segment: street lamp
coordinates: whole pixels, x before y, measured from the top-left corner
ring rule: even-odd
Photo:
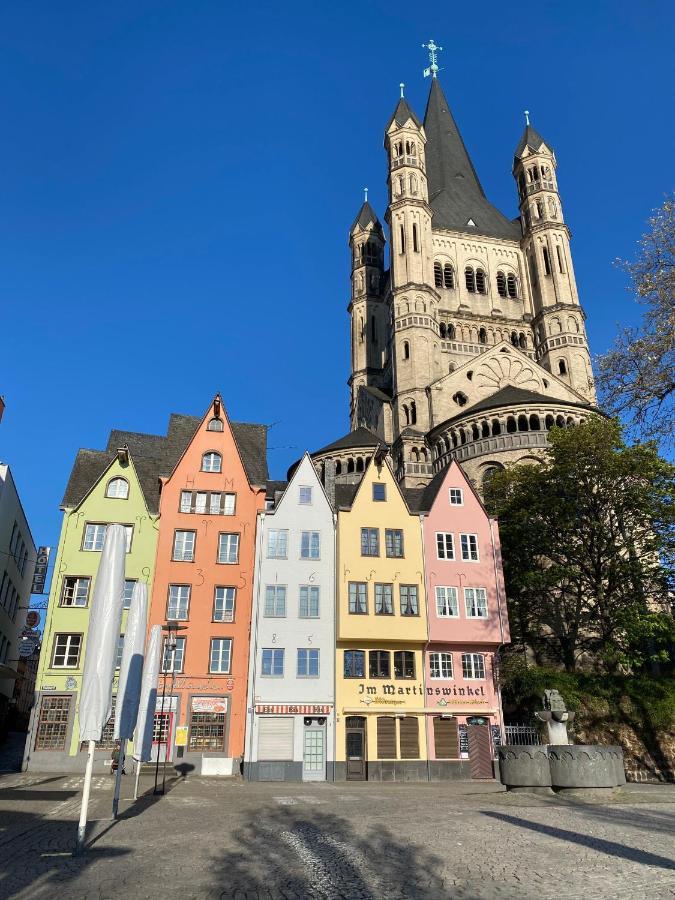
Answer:
[[[162,630],[166,634],[162,656],[162,672],[163,681],[161,711],[163,717],[166,713],[165,709],[166,681],[167,671],[166,666],[168,658],[171,662],[171,696],[173,696],[175,677],[174,655],[177,645],[177,633],[188,626],[179,625],[175,622],[169,622],[161,626]],[[153,794],[165,794],[166,763],[169,741],[169,729],[168,724],[164,732],[164,742],[161,738],[163,729],[161,723],[157,750],[155,773],[155,781]],[[162,790],[158,790],[159,759],[162,742],[165,748],[163,764]]]

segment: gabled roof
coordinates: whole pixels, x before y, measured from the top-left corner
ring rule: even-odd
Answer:
[[[467,232],[474,230],[478,234],[515,240],[519,240],[522,234],[519,222],[510,220],[492,205],[486,197],[441,87],[438,80],[433,78],[424,120],[424,127],[427,139],[426,148],[426,164],[430,205],[434,214],[431,228]]]
[[[520,141],[515,152],[515,158],[519,160],[522,156],[524,151],[528,146],[531,150],[538,151],[542,145],[546,143],[536,130],[529,124],[527,124]]]
[[[421,127],[421,122],[417,116],[408,104],[405,98],[401,97],[391,117],[386,126],[385,131],[388,131],[394,120],[398,126],[403,126],[410,118],[418,128]]]
[[[476,412],[487,410],[504,406],[530,403],[539,404],[543,403],[585,408],[591,408],[590,404],[581,403],[560,399],[513,386],[508,385],[472,406],[466,407],[460,415],[471,415]]]
[[[171,414],[166,436],[118,430],[111,430],[105,451],[82,449],[78,451],[62,502],[62,506],[71,508],[77,506],[101,477],[115,458],[117,449],[126,445],[129,449],[149,511],[155,514],[159,512],[159,478],[170,475],[179,459],[194,435],[203,418],[199,417]],[[230,423],[249,481],[253,484],[264,484],[268,478],[266,447],[267,426],[248,423]]]
[[[355,430],[350,432],[334,442],[312,453],[312,457],[332,451],[356,448],[375,447],[384,442],[378,436],[368,429],[364,427],[360,427]]]
[[[382,226],[375,212],[367,199],[362,205],[350,229],[350,234],[357,226],[363,230],[367,230],[371,223],[379,233],[383,234]]]

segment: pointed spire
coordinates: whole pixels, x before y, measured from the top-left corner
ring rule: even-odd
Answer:
[[[433,227],[466,232],[468,226],[484,235],[516,239],[520,238],[520,226],[502,215],[487,199],[442,89],[438,78],[433,78],[424,119],[424,128],[427,139],[426,148],[426,162],[430,205],[434,212]]]
[[[350,229],[350,234],[354,232],[357,228],[365,232],[372,224],[374,230],[383,237],[384,234],[382,226],[374,210],[367,199],[367,189],[365,187],[366,197]]]
[[[523,134],[515,152],[515,161],[521,159],[525,148],[528,147],[532,150],[538,151],[542,145],[546,143],[541,136],[530,123],[530,114],[528,109],[524,111],[526,124]]]
[[[400,126],[404,126],[406,122],[411,118],[417,127],[421,127],[421,123],[418,117],[410,107],[405,99],[404,94],[405,83],[399,83],[400,94],[400,98],[392,116],[387,123],[385,130],[386,133],[394,121]]]

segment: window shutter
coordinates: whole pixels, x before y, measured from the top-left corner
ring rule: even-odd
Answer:
[[[434,727],[434,731],[435,753],[436,759],[459,759],[458,727],[456,718],[452,718],[444,719],[436,716],[433,721]]]
[[[377,754],[379,759],[396,759],[396,721],[394,717],[383,716],[377,718]]]
[[[418,759],[420,755],[419,750],[419,720],[414,717],[406,717],[400,720],[400,759]]]
[[[261,716],[259,721],[258,742],[258,760],[293,760],[294,726],[294,717],[290,716],[284,717],[273,717]]]

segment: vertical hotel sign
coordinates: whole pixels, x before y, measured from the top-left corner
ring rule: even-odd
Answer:
[[[51,548],[46,546],[40,546],[37,551],[37,557],[34,571],[31,594],[42,594],[46,593],[46,584],[48,567]]]

